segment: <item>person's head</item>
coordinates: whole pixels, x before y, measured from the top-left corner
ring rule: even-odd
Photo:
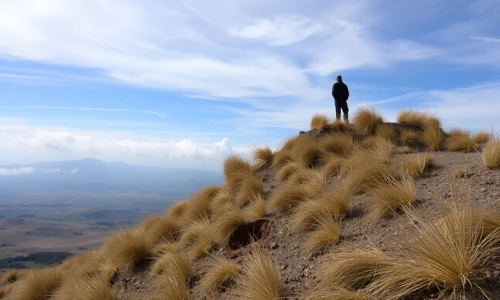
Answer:
[[[338,75],[336,79],[338,83],[339,82],[342,82],[342,76],[340,75]]]

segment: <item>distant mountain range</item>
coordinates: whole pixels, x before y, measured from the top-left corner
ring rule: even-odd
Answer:
[[[104,162],[97,159],[88,158],[79,160],[37,163],[26,165],[10,165],[0,166],[0,190],[5,191],[23,190],[46,191],[76,190],[81,191],[108,191],[133,192],[147,190],[151,192],[174,191],[181,193],[190,192],[208,184],[221,184],[223,180],[220,173],[189,169],[174,169],[137,166],[130,165],[123,162]]]

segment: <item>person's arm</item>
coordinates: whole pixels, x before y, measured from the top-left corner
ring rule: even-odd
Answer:
[[[349,90],[346,84],[346,93],[347,91],[346,96],[346,100],[348,100],[349,96]]]
[[[335,84],[333,84],[332,87],[332,97],[335,98]]]

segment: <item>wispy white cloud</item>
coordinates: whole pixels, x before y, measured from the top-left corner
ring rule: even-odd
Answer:
[[[474,40],[476,40],[489,43],[500,43],[500,38],[491,37],[479,36],[471,36],[470,38]]]
[[[137,113],[155,115],[165,120],[167,114],[154,111],[146,110],[139,110],[120,108],[108,108],[86,107],[80,107],[58,106],[0,106],[0,108],[19,109],[45,109],[52,110],[50,109],[57,110],[73,110],[94,111],[98,111],[121,112],[132,112]]]
[[[50,169],[41,169],[41,172],[44,173],[60,173],[61,171],[61,169],[59,168],[54,168]]]
[[[23,167],[21,168],[0,168],[0,176],[10,176],[17,175],[30,174],[35,172],[35,171],[34,167]]]

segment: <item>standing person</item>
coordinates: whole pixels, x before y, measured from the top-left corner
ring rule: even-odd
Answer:
[[[349,97],[349,91],[347,86],[342,80],[342,76],[338,75],[336,79],[337,82],[333,84],[332,89],[332,95],[335,100],[336,119],[340,121],[341,109],[343,113],[344,121],[348,122],[348,113],[349,109],[348,108],[347,101]]]

